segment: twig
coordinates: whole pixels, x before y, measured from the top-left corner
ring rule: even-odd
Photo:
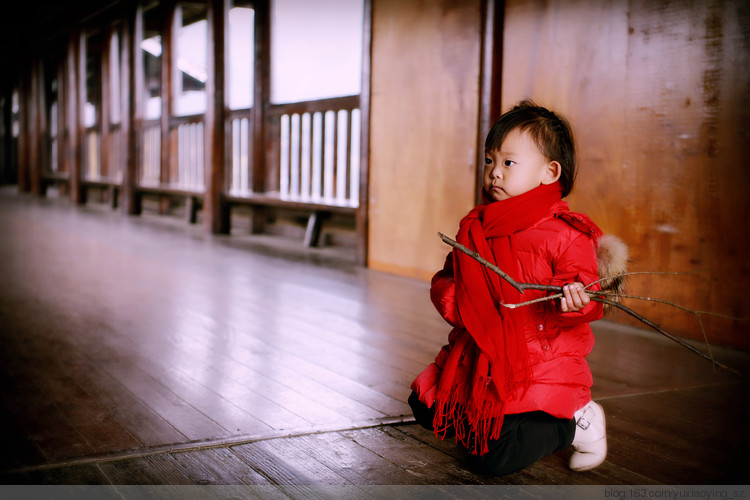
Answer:
[[[696,314],[696,317],[701,330],[706,346],[708,350],[708,354],[713,362],[715,363],[715,358],[714,360],[713,354],[703,323],[701,316],[698,314]],[[715,373],[716,369],[716,365],[714,364],[713,368]]]
[[[670,333],[648,319],[631,309],[617,302],[604,298],[605,293],[598,291],[587,291],[592,300],[617,308],[632,316],[664,336],[710,362],[715,366],[724,369],[741,377],[746,378],[742,373],[717,361],[711,356],[704,353],[692,345]],[[523,283],[518,283],[496,266],[490,263],[476,252],[472,251],[441,233],[437,233],[444,242],[465,253],[498,274],[521,293],[526,289],[549,291],[555,292],[556,294],[518,304],[500,304],[505,307],[513,308],[559,297],[563,287],[551,285],[543,285]],[[665,301],[661,301],[675,306],[682,309],[687,309]],[[679,273],[662,273],[666,274],[681,274]]]
[[[556,293],[552,295],[548,295],[534,299],[519,303],[513,303],[509,304],[500,302],[500,305],[504,307],[509,309],[513,309],[541,302],[557,299],[562,297],[564,295],[561,293]]]
[[[485,259],[479,254],[471,250],[440,232],[437,233],[444,242],[470,256],[499,275],[518,291],[523,294],[524,290],[531,290],[550,291],[561,292],[562,288],[549,285],[545,285],[529,283],[518,283],[506,273],[498,267]]]
[[[698,310],[694,310],[666,300],[649,297],[637,296],[624,294],[620,294],[608,292],[604,292],[603,294],[617,297],[663,304],[691,313],[697,316],[705,315],[738,321],[750,321],[750,318],[743,318],[731,316],[724,314],[708,311]]]
[[[697,274],[692,272],[679,272],[657,271],[629,271],[613,276],[609,276],[601,278],[586,285],[586,288],[602,282],[622,277],[637,275],[672,275],[676,276],[691,275]]]
[[[620,304],[601,297],[592,297],[593,300],[615,307],[627,313],[658,332],[696,354],[709,361],[716,366],[722,368],[743,378],[747,378],[742,373],[717,361],[711,356],[704,353],[692,345],[668,332],[656,324],[629,308]]]
[[[495,265],[489,262],[476,252],[470,250],[466,247],[441,233],[437,233],[444,242],[465,253],[473,258],[499,275],[503,278],[517,290],[521,293],[523,293],[523,288],[514,280],[503,271]]]

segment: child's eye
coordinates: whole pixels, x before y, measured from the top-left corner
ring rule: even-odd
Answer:
[[[485,157],[485,161],[484,159],[486,165],[492,164],[492,159],[488,157]]]
[[[516,163],[515,162],[511,160],[506,160],[502,163],[504,163],[504,165],[509,167]]]

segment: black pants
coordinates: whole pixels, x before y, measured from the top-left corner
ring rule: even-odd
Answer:
[[[575,419],[559,419],[541,411],[527,413],[505,415],[499,439],[488,441],[489,452],[481,455],[468,454],[468,463],[477,473],[489,475],[504,475],[516,472],[544,457],[570,446],[575,434]],[[408,400],[418,424],[433,431],[434,408],[429,408],[419,400],[413,391]]]

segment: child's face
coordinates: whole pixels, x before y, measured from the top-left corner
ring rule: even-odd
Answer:
[[[528,133],[514,129],[506,135],[500,148],[486,152],[483,179],[483,187],[493,201],[498,201],[514,197],[529,191],[543,184],[551,184],[560,177],[561,169],[559,162],[547,160]]]

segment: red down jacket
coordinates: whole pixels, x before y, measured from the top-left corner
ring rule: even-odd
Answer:
[[[590,388],[594,382],[585,358],[593,349],[594,339],[589,323],[602,317],[602,304],[593,301],[579,311],[563,313],[559,309],[559,299],[529,305],[529,322],[520,326],[526,337],[532,371],[530,388],[516,399],[505,402],[504,414],[513,414],[541,410],[559,418],[572,418],[575,412],[591,400]],[[577,281],[586,285],[598,279],[595,242],[591,234],[596,233],[588,224],[588,219],[568,211],[566,203],[561,201],[552,205],[547,215],[531,226],[514,235],[515,248],[522,275],[512,277],[520,282],[560,285]],[[455,328],[449,337],[449,342],[437,356],[435,364],[441,368],[449,350],[454,333],[463,327],[456,304],[452,254],[449,253],[443,269],[435,274],[431,282],[431,298],[440,315]],[[526,290],[524,300],[536,298],[545,293]]]

